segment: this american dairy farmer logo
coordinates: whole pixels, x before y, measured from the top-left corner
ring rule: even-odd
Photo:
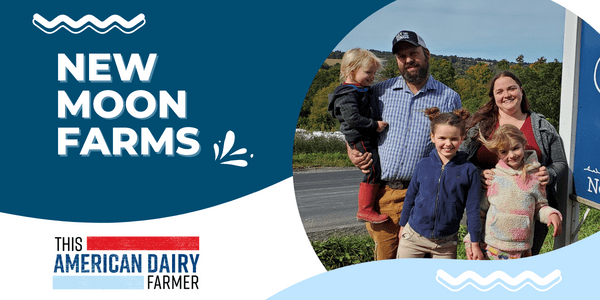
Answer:
[[[193,236],[158,237],[154,236],[123,237],[111,236],[87,236],[84,248],[82,237],[55,237],[57,253],[54,264],[53,289],[126,289],[197,290],[199,279],[197,273],[199,269],[199,237]]]
[[[53,34],[62,28],[74,34],[78,34],[89,28],[100,34],[104,34],[116,28],[126,34],[130,34],[136,31],[146,23],[144,14],[140,14],[131,20],[128,21],[118,15],[112,15],[105,20],[101,21],[93,15],[87,15],[76,21],[65,15],[60,15],[50,21],[36,13],[33,17],[33,24],[42,31],[47,34]]]

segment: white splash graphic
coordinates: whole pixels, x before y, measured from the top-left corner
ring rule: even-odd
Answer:
[[[513,278],[501,271],[497,271],[484,278],[472,271],[467,271],[455,278],[451,276],[443,270],[438,270],[436,280],[446,288],[454,292],[459,291],[468,285],[471,285],[481,291],[488,291],[499,285],[510,291],[515,292],[528,285],[539,291],[547,291],[557,284],[562,280],[561,271],[557,269],[552,272],[544,278],[539,277],[538,275],[530,271],[525,271]]]
[[[219,147],[218,143],[214,143],[215,158],[215,162],[218,158],[218,160],[222,160],[229,152],[232,148],[234,144],[235,140],[235,135],[233,131],[227,131],[225,139],[223,145],[223,150],[219,158],[220,147]],[[239,159],[241,160],[235,160],[223,161],[219,164],[224,164],[236,166],[241,167],[245,167],[248,165],[247,161]],[[248,149],[241,148],[229,154],[230,158],[232,156],[246,154]],[[253,154],[250,154],[250,158],[253,158]],[[221,141],[218,142],[221,143]]]
[[[145,14],[140,14],[138,15],[130,21],[127,21],[118,15],[112,15],[104,21],[100,21],[94,15],[86,15],[77,21],[74,21],[69,17],[65,15],[60,15],[51,21],[47,21],[44,17],[36,13],[33,17],[32,23],[41,30],[47,34],[52,34],[61,29],[62,28],[74,34],[79,34],[88,28],[92,29],[98,33],[104,34],[116,27],[124,33],[129,35],[145,25]]]

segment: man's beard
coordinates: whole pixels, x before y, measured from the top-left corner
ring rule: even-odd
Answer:
[[[429,67],[429,63],[427,60],[425,63],[424,61],[424,66],[418,65],[417,63],[413,62],[407,65],[405,65],[403,70],[400,70],[402,75],[406,82],[411,83],[421,83],[426,80],[428,76]],[[408,67],[413,67],[411,66],[415,66],[418,68],[418,72],[415,74],[411,74],[407,71]]]

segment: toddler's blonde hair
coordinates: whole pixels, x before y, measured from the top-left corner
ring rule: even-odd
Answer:
[[[364,49],[359,48],[355,48],[346,52],[343,56],[341,64],[340,73],[340,80],[342,83],[349,79],[354,79],[352,73],[356,71],[361,67],[368,68],[374,65],[379,69],[381,66],[381,60],[375,56],[372,52]]]

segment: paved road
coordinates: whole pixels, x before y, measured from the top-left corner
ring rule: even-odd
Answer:
[[[334,233],[366,233],[364,223],[356,221],[357,203],[359,185],[363,177],[362,171],[354,168],[326,168],[309,171],[294,172],[294,184],[297,202],[302,221],[309,238],[324,239]],[[461,224],[466,226],[466,215],[464,215]]]
[[[307,171],[295,172],[293,176],[297,202],[302,221],[307,233],[353,227],[360,227],[364,228],[364,223],[356,221],[357,202],[359,185],[363,176],[362,172],[355,168],[337,168],[335,169],[322,169],[315,171]]]

